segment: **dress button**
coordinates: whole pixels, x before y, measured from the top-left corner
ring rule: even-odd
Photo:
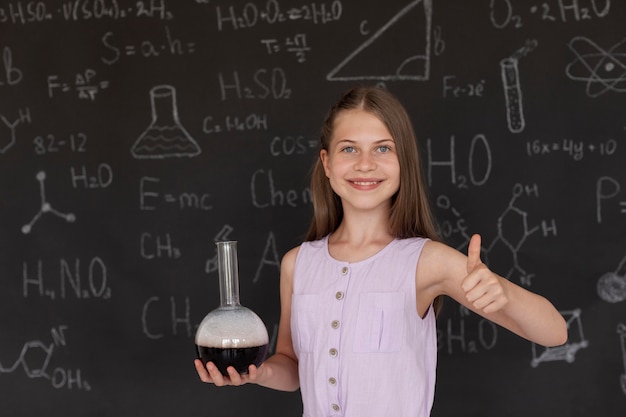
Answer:
[[[329,384],[334,385],[336,385],[337,381],[336,378],[332,377],[331,376],[328,380]]]
[[[339,320],[333,320],[331,323],[331,327],[334,329],[338,329],[340,327],[340,323]]]
[[[337,300],[342,300],[344,297],[344,293],[340,291],[336,292],[335,296]]]
[[[344,266],[341,270],[341,274],[345,276],[348,273],[349,269],[347,266]]]
[[[332,409],[337,412],[337,411],[341,410],[340,409],[339,405],[335,404],[331,404]]]
[[[338,354],[338,353],[337,349],[333,348],[332,347],[329,351],[329,355],[332,357],[336,357]]]

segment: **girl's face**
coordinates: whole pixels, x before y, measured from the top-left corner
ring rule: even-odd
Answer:
[[[394,140],[383,122],[371,113],[359,109],[342,111],[336,118],[328,150],[322,150],[320,156],[327,176],[333,189],[341,198],[345,209],[347,204],[359,209],[369,209],[381,207],[389,208],[392,196],[398,191],[400,184],[400,168]]]

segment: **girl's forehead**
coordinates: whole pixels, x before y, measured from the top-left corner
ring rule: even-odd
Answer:
[[[364,137],[371,136],[380,139],[392,139],[391,135],[384,122],[374,113],[359,109],[341,111],[334,120],[332,136],[333,139],[340,137],[344,139],[352,136],[357,137]]]
[[[334,121],[333,128],[334,131],[346,129],[363,128],[370,128],[383,129],[387,130],[386,126],[378,116],[371,112],[360,109],[352,109],[350,110],[344,110],[338,113]]]

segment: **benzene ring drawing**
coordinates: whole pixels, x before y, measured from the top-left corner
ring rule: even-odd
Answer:
[[[568,44],[571,51],[576,55],[576,59],[568,64],[566,68],[566,74],[571,80],[587,82],[586,92],[589,97],[595,98],[609,91],[621,93],[626,92],[626,38],[614,45],[609,50],[604,50],[588,38],[579,36],[572,39]]]

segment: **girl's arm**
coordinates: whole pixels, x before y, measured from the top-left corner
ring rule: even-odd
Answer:
[[[474,235],[469,244],[467,257],[442,243],[428,242],[424,268],[421,273],[418,265],[418,275],[432,273],[433,279],[431,288],[435,293],[447,295],[476,313],[504,327],[518,335],[535,343],[545,346],[556,346],[564,344],[567,340],[567,325],[563,317],[547,299],[529,291],[490,271],[480,258],[481,239],[479,235]]]
[[[275,354],[270,357],[259,367],[250,365],[248,374],[240,375],[232,366],[227,369],[229,376],[223,376],[214,364],[208,363],[205,368],[200,360],[195,361],[196,369],[200,378],[203,382],[212,383],[218,386],[232,385],[237,386],[249,383],[253,383],[273,389],[285,391],[296,391],[299,387],[298,362],[293,349],[290,324],[291,312],[291,302],[293,290],[293,272],[298,248],[294,248],[285,255],[281,263],[280,291],[281,309],[276,349]]]

